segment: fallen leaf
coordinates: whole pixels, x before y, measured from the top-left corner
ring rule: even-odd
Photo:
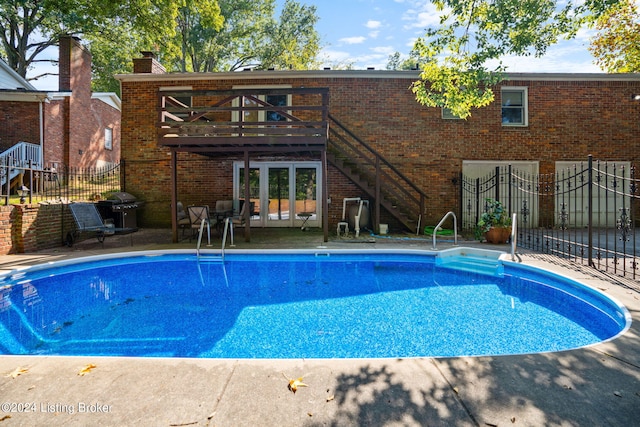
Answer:
[[[14,379],[23,374],[28,372],[28,368],[17,367],[15,370],[10,373],[4,376],[9,377],[10,377]]]
[[[334,395],[330,395],[332,396],[328,396],[326,399],[326,403],[327,402],[331,401],[335,399],[335,396]]]
[[[309,412],[306,414],[310,417],[311,417],[314,415],[310,412]]]
[[[83,376],[90,372],[93,369],[97,367],[95,364],[88,364],[78,372],[78,375]]]
[[[283,376],[289,381],[288,388],[291,391],[295,394],[299,386],[300,387],[307,387],[307,386],[303,381],[303,377],[299,377],[298,379],[292,379],[288,378],[283,372]]]
[[[459,393],[459,391],[457,387],[453,387],[453,391],[457,394]]]

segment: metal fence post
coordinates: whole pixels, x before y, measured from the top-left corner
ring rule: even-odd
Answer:
[[[593,258],[593,192],[593,156],[589,154],[588,159],[588,205],[587,220],[588,224],[587,228],[588,236],[588,265],[594,267]]]
[[[496,165],[495,172],[495,199],[496,201],[500,201],[500,188],[499,190],[500,184],[500,167]]]
[[[512,179],[512,166],[510,163],[508,166],[508,172],[507,177],[508,181],[507,185],[508,197],[508,211],[510,215],[513,213],[512,208],[512,185],[511,187]]]

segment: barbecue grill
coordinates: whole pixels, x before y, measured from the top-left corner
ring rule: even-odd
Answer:
[[[114,192],[108,199],[104,200],[98,201],[97,206],[102,217],[105,221],[109,219],[113,220],[114,224],[116,228],[137,228],[137,209],[144,205],[144,202],[137,200],[135,196],[125,192]]]

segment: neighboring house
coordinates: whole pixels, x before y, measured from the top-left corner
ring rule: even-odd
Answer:
[[[36,167],[98,167],[116,164],[120,162],[120,99],[115,93],[91,93],[91,55],[75,37],[60,38],[59,83],[59,92],[39,91],[0,60],[0,154],[7,154],[11,148],[26,142],[29,147],[36,146],[36,150],[30,150],[29,158],[22,158],[18,161],[27,162],[31,159]]]
[[[250,225],[258,227],[295,227],[306,219],[310,225],[334,230],[343,219],[343,198],[361,197],[370,201],[375,227],[381,222],[415,231],[415,223],[434,224],[448,211],[460,209],[460,173],[479,176],[501,164],[513,164],[533,174],[551,173],[568,164],[586,160],[589,154],[600,160],[637,163],[640,158],[640,105],[632,96],[640,93],[640,74],[509,74],[506,80],[495,87],[496,102],[474,112],[471,118],[462,121],[441,108],[428,108],[418,104],[409,86],[420,77],[418,71],[334,70],[312,71],[250,71],[230,73],[167,73],[151,54],[134,60],[134,74],[118,75],[122,89],[122,159],[126,161],[126,190],[147,202],[139,222],[144,226],[176,226],[175,203],[215,205],[216,200],[243,200],[248,191],[254,205]],[[395,184],[406,179],[409,183]]]

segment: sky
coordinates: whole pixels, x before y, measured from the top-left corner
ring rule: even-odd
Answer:
[[[345,67],[351,63],[353,69],[385,69],[390,55],[397,51],[404,57],[408,56],[415,40],[424,34],[427,27],[438,25],[438,16],[433,5],[429,0],[296,0],[303,4],[316,6],[319,20],[315,27],[320,36],[322,48],[319,57],[322,64],[320,68],[329,67]],[[587,49],[592,32],[580,31],[575,40],[562,42],[550,48],[544,57],[538,58],[517,57],[513,58],[503,58],[503,64],[507,66],[507,72],[531,72],[594,73],[602,72],[593,62],[593,58]],[[39,90],[57,90],[57,75],[30,82]],[[40,65],[37,69],[29,71],[28,78],[44,72],[58,73],[56,68]],[[57,59],[57,47],[45,51],[46,57]],[[278,5],[284,4],[284,0],[275,0]]]
[[[390,55],[397,51],[407,57],[416,39],[424,35],[427,28],[437,26],[439,18],[433,4],[426,0],[297,0],[301,3],[316,6],[318,15],[320,19],[316,27],[324,44],[320,57],[326,65],[353,63],[355,69],[364,69],[371,67],[378,69],[385,69]],[[511,72],[574,72],[585,73],[602,71],[593,63],[593,58],[587,49],[592,32],[581,31],[575,40],[561,43],[551,48],[543,58],[503,58],[503,62]]]

